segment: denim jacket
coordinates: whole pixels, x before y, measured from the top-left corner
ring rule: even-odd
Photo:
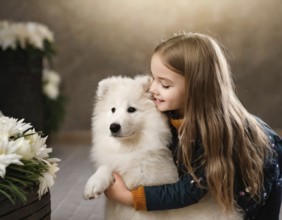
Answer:
[[[185,172],[182,166],[177,163],[175,153],[178,143],[178,136],[177,131],[172,125],[171,127],[173,138],[172,143],[169,147],[173,154],[178,170],[180,178],[178,182],[159,186],[145,186],[144,188],[147,210],[162,210],[180,208],[196,203],[207,193],[207,189],[200,187],[194,183],[193,177]],[[261,199],[260,201],[250,198],[241,178],[239,175],[235,176],[234,189],[234,195],[235,199],[245,214],[245,220],[254,218],[260,209],[265,203],[268,198],[271,191],[276,187],[281,187],[282,167],[282,140],[268,125],[261,120],[257,119],[262,126],[269,139],[271,146],[276,153],[274,157],[266,160],[264,168],[264,186],[261,192]],[[198,178],[201,179],[203,184],[205,185],[205,174],[204,167],[200,167],[195,173]],[[203,153],[203,147],[198,139],[197,139],[195,157],[200,157]]]

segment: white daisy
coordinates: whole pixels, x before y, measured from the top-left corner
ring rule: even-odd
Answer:
[[[45,95],[51,99],[56,100],[59,95],[59,84],[60,86],[61,79],[58,73],[54,71],[48,69],[44,69],[43,72],[42,80],[43,82],[43,92]]]
[[[54,37],[52,32],[45,26],[41,24],[33,22],[15,22],[3,21],[1,22],[0,23],[0,46],[4,51],[8,48],[16,49],[18,42],[21,48],[25,48],[28,44],[33,46],[41,50],[44,49],[44,40],[46,40],[50,42],[54,42]]]
[[[54,182],[54,178],[56,177],[56,173],[59,169],[57,163],[53,161],[59,161],[59,159],[55,158],[49,158],[47,162],[45,159],[45,161],[48,165],[48,171],[43,174],[44,175],[39,178],[39,188],[38,192],[39,198],[47,192],[49,187],[53,186]]]

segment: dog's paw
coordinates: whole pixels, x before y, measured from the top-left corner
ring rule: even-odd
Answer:
[[[84,194],[84,198],[87,199],[94,199],[96,198],[106,190],[113,181],[112,170],[107,166],[102,166],[100,167],[99,167],[95,174],[92,175],[87,182],[85,187]]]
[[[102,181],[98,179],[94,179],[90,178],[87,183],[85,187],[84,194],[84,198],[87,199],[93,199],[97,198],[107,189],[108,185],[104,184],[103,181]]]

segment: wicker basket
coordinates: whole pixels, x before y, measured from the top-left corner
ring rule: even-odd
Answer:
[[[27,220],[50,220],[51,218],[51,209],[50,192],[49,192],[42,196],[40,200],[39,201],[37,192],[38,188],[37,187],[30,191],[30,192],[27,198],[27,202],[25,204],[19,203],[17,203],[14,205],[7,199],[3,197],[0,197],[0,219],[3,220],[20,220],[18,219]]]
[[[0,49],[0,110],[4,115],[20,119],[24,118],[26,122],[31,123],[35,129],[39,131],[43,129],[44,117],[42,86],[42,79],[43,55],[41,51],[30,47],[23,49],[19,48],[16,50],[8,49],[4,51]]]

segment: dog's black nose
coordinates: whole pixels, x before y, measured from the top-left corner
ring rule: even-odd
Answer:
[[[114,123],[110,125],[110,128],[111,132],[115,133],[119,131],[121,127],[120,124]]]

